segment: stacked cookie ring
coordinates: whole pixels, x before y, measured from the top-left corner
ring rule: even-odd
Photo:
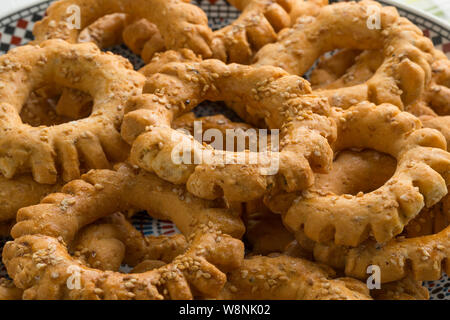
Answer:
[[[450,271],[450,155],[447,148],[450,141],[450,62],[415,25],[394,9],[369,0],[331,4],[322,0],[229,0],[241,13],[237,20],[216,32],[209,28],[206,13],[185,0],[58,0],[48,8],[46,16],[34,25],[35,40],[0,57],[0,235],[11,239],[3,247],[2,260],[9,277],[0,279],[0,300],[25,299],[151,300],[174,299],[259,299],[316,300],[429,299],[422,281],[437,280]],[[152,218],[172,222],[180,233],[169,235],[145,235],[132,224],[133,215],[144,211]],[[105,49],[123,43],[146,62],[137,72],[128,60]],[[224,103],[232,117],[220,114],[197,117],[197,111],[207,102]],[[373,268],[378,269],[376,290],[367,284]],[[379,14],[377,28],[368,27],[373,9]],[[319,60],[307,81],[303,76]]]

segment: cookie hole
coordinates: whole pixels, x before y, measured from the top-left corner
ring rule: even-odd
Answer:
[[[80,230],[74,240],[68,244],[68,252],[74,259],[78,259],[84,265],[91,268],[103,271],[111,271],[123,274],[136,274],[158,269],[174,261],[180,254],[184,253],[183,247],[185,244],[181,239],[177,240],[171,240],[169,236],[162,236],[144,235],[143,231],[136,227],[137,221],[141,222],[145,220],[151,219],[145,211],[141,211],[135,214],[129,212],[130,218],[120,213],[116,213],[104,218],[99,219],[95,223],[87,225]],[[174,236],[179,233],[178,229],[174,226]],[[174,241],[171,246],[166,243],[171,241]],[[131,291],[135,287],[128,287]],[[140,284],[136,283],[136,287]]]
[[[338,153],[333,163],[332,170],[326,174],[316,174],[316,181],[315,185],[317,189],[326,192],[330,192],[339,195],[347,194],[356,195],[361,192],[364,193],[369,193],[381,187],[392,177],[396,170],[397,162],[393,157],[373,150],[366,150],[360,151],[346,150]]]
[[[209,145],[218,150],[224,150],[234,152],[240,152],[245,150],[258,151],[263,148],[266,149],[263,142],[259,140],[259,128],[254,128],[243,121],[234,111],[230,109],[222,102],[217,102],[205,101],[195,108],[190,113],[182,115],[172,123],[172,128],[187,130],[198,141]],[[270,144],[270,135],[267,138],[267,144]]]
[[[370,79],[381,65],[383,61],[383,56],[379,50],[368,50],[364,51],[353,49],[342,49],[332,51],[325,54],[319,58],[311,69],[307,72],[305,76],[311,83],[313,89],[336,89],[348,87],[361,84]]]
[[[311,84],[314,89],[324,88],[345,75],[346,71],[353,65],[354,65],[358,56],[362,52],[359,50],[355,50],[344,49],[340,50],[336,50],[326,53],[319,58],[304,76]]]
[[[92,111],[92,100],[91,96],[79,91],[71,89],[64,89],[64,94],[62,89],[49,86],[34,91],[29,95],[28,99],[22,108],[20,114],[23,123],[27,124],[33,127],[58,125],[72,121],[88,117]]]

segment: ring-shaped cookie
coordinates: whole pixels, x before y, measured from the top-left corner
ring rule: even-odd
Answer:
[[[187,193],[183,187],[177,187],[145,172],[138,172],[126,165],[120,165],[117,171],[105,170],[94,170],[83,176],[83,180],[75,180],[67,184],[60,193],[49,195],[38,205],[19,210],[16,223],[11,233],[15,240],[7,243],[3,253],[3,261],[16,286],[24,290],[24,299],[161,299],[165,298],[180,299],[189,299],[195,296],[213,297],[219,293],[226,281],[226,276],[221,270],[228,271],[239,266],[243,259],[244,249],[242,242],[236,239],[242,236],[244,229],[242,222],[231,210],[221,208],[220,203],[198,199]],[[186,252],[180,255],[167,265],[141,274],[124,274],[93,269],[85,266],[67,253],[66,243],[71,243],[80,228],[115,212],[128,208],[145,209],[156,218],[173,221],[188,240],[189,246]],[[80,271],[80,286],[67,289],[67,282],[75,269]]]
[[[337,251],[342,255],[343,269],[346,275],[361,279],[367,278],[366,270],[369,265],[376,265],[380,267],[381,273],[381,281],[384,282],[398,281],[410,273],[415,280],[426,281],[432,281],[439,280],[444,272],[449,273],[450,269],[449,256],[450,258],[450,248],[448,241],[450,234],[450,227],[436,234],[414,238],[401,239],[397,238],[390,241],[385,244],[378,245],[373,241],[366,242],[356,248],[345,249]],[[327,255],[325,246],[323,253],[319,248],[316,249],[316,257],[319,261]]]
[[[239,63],[248,64],[259,49],[266,44],[276,41],[277,33],[282,29],[290,26],[298,17],[308,15],[315,16],[323,5],[327,4],[327,0],[312,1],[294,0],[230,0],[230,4],[242,11],[238,18],[225,27],[213,32],[211,45],[212,57],[228,63]],[[144,18],[126,26],[123,32],[123,41],[133,52],[141,56],[145,63],[150,62],[155,53],[165,51],[164,40],[156,27]]]
[[[378,69],[383,62],[384,58],[383,52],[379,50],[372,50],[364,51],[359,55],[355,57],[360,51],[345,49],[319,63],[318,67],[312,71],[310,79],[312,86],[314,90],[338,90],[347,87],[360,85],[370,79]],[[431,80],[426,86],[422,95],[412,103],[404,107],[405,111],[409,112],[418,117],[423,116],[444,116],[450,114],[448,105],[450,104],[450,61],[444,53],[435,49],[432,51],[433,61],[431,65],[432,76]],[[339,105],[339,101],[333,101],[333,105]]]
[[[209,28],[206,14],[198,7],[185,0],[153,0],[149,1],[123,0],[105,1],[79,0],[73,1],[64,0],[53,3],[47,10],[47,15],[42,21],[37,22],[33,32],[38,42],[52,38],[59,38],[72,42],[92,40],[99,44],[112,44],[121,40],[120,35],[123,29],[123,39],[135,53],[141,55],[145,61],[149,62],[154,53],[171,49],[188,48],[206,58],[213,57],[229,63],[234,62],[249,63],[255,52],[268,43],[274,42],[278,31],[291,25],[291,21],[302,15],[316,15],[320,8],[327,1],[259,0],[234,0],[230,3],[242,11],[238,19],[221,29],[214,32]],[[91,30],[81,31],[92,24],[96,24]],[[103,35],[98,33],[103,30]],[[77,21],[80,25],[74,25]]]
[[[292,191],[302,190],[313,183],[313,171],[327,171],[332,161],[332,153],[329,143],[335,139],[335,125],[329,117],[329,108],[326,100],[311,93],[311,89],[307,81],[300,77],[291,75],[279,68],[268,66],[256,67],[233,64],[227,65],[218,60],[210,59],[205,61],[179,62],[172,62],[160,67],[157,73],[151,73],[147,79],[145,89],[146,94],[131,100],[126,109],[126,115],[122,124],[122,137],[133,146],[130,158],[132,162],[168,181],[178,184],[186,184],[189,191],[200,198],[215,199],[223,196],[231,201],[246,201],[258,199],[272,189]],[[239,152],[226,151],[219,155],[220,151],[203,146],[189,136],[171,129],[171,123],[175,117],[191,110],[205,100],[214,101],[233,101],[232,106],[233,110],[250,124],[260,128],[279,129],[279,151],[271,152],[268,156],[265,151],[246,150]],[[200,163],[176,163],[172,152],[181,146],[184,153],[198,154],[202,156]],[[256,159],[256,161],[246,160],[234,163],[223,161],[209,163],[203,159],[215,159],[216,154],[218,159]],[[147,69],[154,71],[154,64],[174,54],[169,51],[142,70],[145,75]],[[262,172],[273,164],[274,173],[266,174]],[[273,159],[269,164],[258,159]]]
[[[227,26],[214,32],[212,42],[213,57],[228,63],[236,63],[249,64],[257,51],[265,45],[276,41],[278,32],[283,29],[291,26],[299,16],[309,15],[315,16],[326,1],[280,0],[230,0],[229,2],[238,9],[242,11],[239,17]]]
[[[349,107],[360,101],[370,101],[377,104],[386,103],[391,103],[402,109],[420,98],[431,78],[431,69],[433,45],[429,38],[424,37],[422,31],[408,20],[400,17],[394,7],[383,7],[377,2],[364,0],[360,2],[349,2],[333,4],[322,8],[318,16],[299,19],[299,23],[291,29],[286,30],[279,35],[279,41],[265,46],[255,55],[255,65],[270,65],[279,66],[293,74],[303,75],[314,63],[321,56],[325,53],[340,48],[347,48],[363,50],[370,50],[383,49],[384,60],[382,64],[371,78],[363,84],[334,90],[322,90],[317,93],[328,97],[331,105],[339,107]]]
[[[87,168],[106,168],[110,166],[109,161],[122,161],[126,156],[128,148],[121,139],[118,129],[121,123],[126,102],[130,97],[141,93],[144,77],[133,70],[131,64],[123,58],[110,54],[102,53],[94,44],[70,44],[61,40],[48,40],[36,46],[28,45],[14,49],[0,58],[0,171],[6,178],[11,178],[18,172],[31,171],[35,180],[40,183],[55,184],[58,176],[57,165],[61,167],[63,179],[67,182],[80,176],[80,157]],[[92,113],[86,118],[50,127],[32,127],[23,123],[19,115],[24,102],[32,91],[48,84],[49,82],[87,92],[94,98]]]
[[[344,111],[335,109],[334,117],[338,126],[338,137],[332,148],[336,151],[352,148],[362,149],[367,148],[388,154],[397,159],[397,167],[393,176],[381,187],[369,193],[360,193],[356,195],[338,195],[309,190],[303,192],[283,216],[284,224],[293,231],[305,232],[306,236],[317,242],[333,242],[340,245],[357,246],[371,235],[379,242],[386,242],[401,232],[406,224],[419,214],[424,206],[431,207],[442,199],[447,193],[448,174],[450,166],[450,154],[446,152],[446,141],[438,131],[431,129],[421,129],[420,121],[408,113],[399,111],[395,106],[386,104],[377,106],[369,103],[363,103]]]
[[[450,253],[449,239],[450,235],[450,228],[448,225],[438,232],[432,231],[428,234],[417,236],[408,237],[402,236],[397,237],[385,243],[377,243],[371,239],[354,248],[327,244],[314,243],[309,247],[313,252],[315,260],[325,263],[333,267],[344,271],[346,275],[360,279],[364,279],[368,277],[366,270],[369,265],[375,265],[380,268],[381,282],[385,283],[402,279],[406,276],[411,276],[414,280],[421,281],[432,281],[440,279],[444,271],[448,273],[450,269],[449,257]],[[449,216],[450,204],[450,196],[447,195],[442,201],[432,208],[432,210],[439,210],[445,215]]]
[[[181,0],[94,0],[64,0],[54,2],[47,10],[47,14],[45,18],[35,24],[33,32],[37,42],[55,38],[62,39],[73,43],[77,42],[81,31],[100,18],[106,15],[116,13],[127,13],[133,20],[144,18],[156,25],[163,36],[167,48],[174,49],[188,48],[208,58],[212,53],[210,48],[212,32],[208,25],[207,15],[198,7]]]

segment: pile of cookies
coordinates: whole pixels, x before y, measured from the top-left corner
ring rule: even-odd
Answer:
[[[62,0],[54,2],[34,28],[35,41],[0,56],[0,235],[11,237],[1,256],[10,278],[0,280],[0,299],[359,299],[429,299],[422,281],[437,280],[450,271],[450,152],[450,62],[411,21],[399,16],[397,10],[369,0],[331,4],[322,0],[229,0],[241,13],[238,19],[221,30],[210,30],[205,12],[184,0]],[[181,234],[144,237],[130,222],[134,214],[144,210],[155,219],[173,221]],[[233,121],[221,114],[197,118],[192,110],[205,102],[223,102],[242,120]],[[123,42],[147,64],[137,72],[128,60],[104,49]],[[307,81],[302,77],[315,65]],[[123,264],[132,270],[124,273]]]

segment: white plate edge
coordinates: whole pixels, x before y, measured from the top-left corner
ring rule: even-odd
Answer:
[[[450,23],[434,15],[423,10],[418,9],[410,5],[394,0],[381,0],[384,2],[388,4],[410,12],[418,16],[420,16],[432,21],[434,23],[439,25],[443,28],[450,32]]]
[[[7,8],[0,8],[0,19],[2,19],[9,16],[19,12],[23,10],[45,2],[45,0],[8,0],[9,4]],[[14,2],[14,4],[10,3]]]

